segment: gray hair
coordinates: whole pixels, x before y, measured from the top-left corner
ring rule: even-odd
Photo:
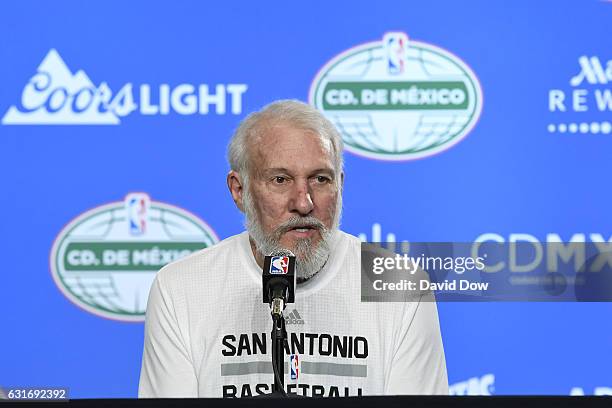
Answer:
[[[265,128],[279,124],[288,124],[300,129],[311,131],[331,142],[333,159],[336,171],[340,173],[343,168],[343,144],[341,136],[333,124],[320,112],[312,106],[297,100],[279,100],[267,105],[257,112],[251,113],[242,121],[234,133],[230,141],[227,154],[229,163],[232,170],[241,173],[244,182],[248,181],[248,143],[249,139],[265,130]]]

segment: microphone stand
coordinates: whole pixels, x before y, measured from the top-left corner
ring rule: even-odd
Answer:
[[[273,326],[271,333],[271,356],[274,379],[274,385],[270,394],[261,394],[253,397],[256,398],[284,398],[297,396],[293,394],[288,395],[284,388],[284,342],[287,337],[284,317],[282,313],[284,306],[284,302],[282,297],[275,297],[271,303],[271,314]]]
[[[287,334],[285,324],[285,319],[281,311],[280,315],[272,313],[272,318],[273,326],[271,334],[272,342],[272,360],[274,375],[274,381],[273,394],[280,396],[287,397],[284,387],[284,343],[287,338]]]
[[[285,319],[282,313],[284,306],[284,301],[278,297],[273,299],[271,306],[273,311],[271,313],[273,325],[271,333],[272,343],[271,352],[272,364],[274,375],[274,383],[272,393],[268,394],[259,395],[254,398],[301,398],[305,396],[292,393],[287,394],[284,388],[284,362],[285,358],[284,349],[284,344],[287,337],[287,333],[285,323]]]

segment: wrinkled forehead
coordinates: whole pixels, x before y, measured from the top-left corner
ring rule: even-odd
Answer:
[[[291,168],[304,171],[319,169],[327,169],[335,172],[333,146],[330,140],[309,129],[305,129],[285,124],[278,124],[260,129],[248,142],[249,159],[251,169],[256,172],[261,172],[268,168]]]

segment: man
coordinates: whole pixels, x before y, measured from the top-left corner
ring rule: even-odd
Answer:
[[[296,304],[289,304],[285,312],[288,319],[287,364],[291,353],[298,356],[298,370],[293,380],[285,368],[286,391],[311,396],[343,396],[389,394],[448,394],[446,369],[435,302],[365,303],[360,302],[360,240],[338,230],[342,203],[343,170],[342,141],[335,127],[313,107],[297,101],[278,101],[246,118],[232,137],[228,153],[231,170],[226,179],[233,201],[244,214],[247,231],[164,267],[158,274],[150,292],[145,329],[145,343],[139,390],[139,397],[242,397],[270,393],[273,385],[270,338],[271,322],[269,306],[261,302],[261,273],[264,257],[277,249],[286,248],[296,254]]]

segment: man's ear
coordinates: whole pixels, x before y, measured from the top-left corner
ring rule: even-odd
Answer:
[[[241,212],[244,212],[243,199],[243,186],[241,178],[239,173],[231,169],[227,176],[227,184],[233,200]]]

